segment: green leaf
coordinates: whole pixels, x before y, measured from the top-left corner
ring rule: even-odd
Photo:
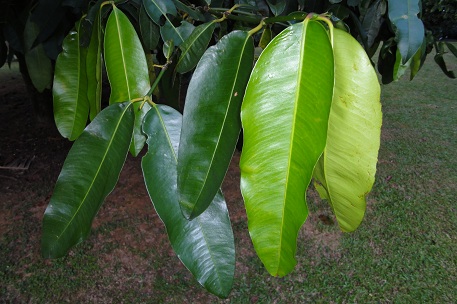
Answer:
[[[125,161],[132,135],[134,120],[134,116],[131,103],[119,103],[110,106],[102,111],[88,126],[75,142],[66,159],[58,179],[52,197],[43,217],[43,230],[41,244],[42,255],[46,258],[56,258],[64,256],[70,248],[83,241],[89,234],[92,221],[104,200],[114,187],[117,181],[122,167]]]
[[[87,89],[88,99],[90,107],[90,118],[92,121],[101,110],[102,84],[102,59],[101,55],[102,41],[102,32],[101,27],[100,12],[98,12],[96,17],[92,26],[92,31],[86,58],[87,84]]]
[[[265,49],[268,44],[272,39],[273,38],[273,34],[271,28],[271,26],[267,26],[262,33],[258,46],[263,49]]]
[[[146,57],[140,41],[134,28],[125,14],[114,6],[114,8],[108,19],[105,30],[104,49],[104,55],[106,68],[111,88],[110,103],[127,101],[145,96],[150,88],[150,84]],[[140,111],[138,102],[134,104],[135,120],[135,125],[134,134],[130,150],[131,154],[135,156],[140,152],[144,145],[146,139],[141,130],[141,126],[144,116],[151,107],[146,103]]]
[[[66,37],[63,42],[62,51],[57,58],[54,76],[53,89],[54,116],[57,128],[62,136],[71,140],[77,139],[86,126],[89,112],[89,104],[87,94],[86,55],[86,49],[80,47],[80,34],[79,36],[80,23],[76,22],[76,30],[72,30]]]
[[[145,44],[145,48],[151,51],[156,48],[160,38],[160,30],[158,26],[150,19],[144,7],[145,6],[141,6],[139,16],[139,22],[141,34],[143,39],[143,43]]]
[[[425,32],[424,31],[424,26],[421,20],[417,16],[420,12],[420,0],[410,0],[406,1],[388,0],[388,16],[394,27],[395,33],[395,37],[402,60],[402,64],[404,64],[410,60],[421,46],[424,39]]]
[[[163,16],[169,21],[167,14],[174,16],[178,14],[175,6],[172,0],[143,0],[143,6],[150,17],[157,25],[162,25],[161,18]],[[166,39],[163,40],[166,41]]]
[[[35,88],[40,92],[51,87],[53,75],[53,69],[51,61],[46,55],[42,44],[39,44],[33,48],[33,44],[39,33],[39,29],[37,25],[31,21],[29,16],[25,25],[23,38],[24,40],[24,48],[25,54],[24,54],[28,72],[31,80]],[[6,53],[5,55],[5,61],[6,59]]]
[[[183,213],[187,218],[191,219],[199,215],[206,209],[213,199],[221,185],[233,154],[240,131],[241,125],[239,114],[245,88],[252,68],[254,51],[253,40],[247,32],[239,31],[233,31],[221,39],[217,44],[206,51],[196,68],[188,88],[185,104],[178,162],[178,186],[179,200]]]
[[[195,27],[193,25],[186,21],[182,21],[180,26],[179,27],[175,27],[168,19],[160,29],[160,31],[163,41],[173,41],[174,45],[178,46],[190,36],[193,31]]]
[[[363,28],[366,33],[367,44],[368,48],[372,47],[378,34],[382,24],[385,20],[381,17],[385,14],[387,8],[386,7],[387,3],[383,0],[376,0],[367,10],[363,18],[362,25]]]
[[[170,107],[163,105],[156,105],[146,116],[143,130],[147,135],[148,151],[142,160],[142,165],[146,186],[151,199],[158,214],[165,225],[172,246],[177,255],[183,263],[207,290],[221,297],[227,297],[232,286],[235,266],[235,256],[234,239],[227,208],[221,192],[217,194],[209,208],[198,217],[191,221],[184,218],[180,209],[176,190],[177,160],[176,156],[178,149],[182,117],[180,113]]]
[[[201,12],[196,9],[192,9],[191,7],[186,5],[180,1],[178,0],[173,0],[173,2],[177,9],[182,11],[186,13],[193,19],[197,21],[205,22],[206,21],[205,17]]]
[[[292,270],[295,264],[296,240],[298,232],[308,215],[305,193],[311,178],[315,164],[324,149],[330,108],[332,99],[334,77],[333,72],[334,66],[331,46],[327,32],[319,22],[307,20],[290,26],[273,39],[261,55],[254,68],[247,87],[241,111],[244,141],[240,163],[241,173],[241,190],[244,198],[248,219],[248,227],[256,252],[269,272],[273,275],[283,276]]]
[[[437,53],[434,57],[435,62],[436,62],[443,72],[444,74],[450,78],[455,79],[456,77],[453,71],[448,69],[445,62],[443,57],[443,53]]]
[[[275,16],[279,15],[283,12],[287,5],[286,0],[266,0],[272,12]]]
[[[375,179],[376,166],[379,147],[382,118],[380,98],[380,88],[377,76],[366,53],[359,43],[349,34],[343,31],[334,29],[334,40],[335,82],[332,105],[329,117],[326,147],[315,170],[314,176],[324,189],[324,197],[330,202],[341,229],[346,232],[354,231],[362,221],[366,206],[365,196],[371,189]],[[322,187],[318,190],[322,194]]]
[[[181,54],[177,64],[176,71],[179,73],[185,73],[193,69],[197,64],[200,59],[207,48],[212,35],[215,28],[216,24],[213,21],[197,26],[190,35],[179,47],[181,51]]]
[[[448,42],[445,42],[445,44],[454,56],[457,57],[457,48],[452,44]]]

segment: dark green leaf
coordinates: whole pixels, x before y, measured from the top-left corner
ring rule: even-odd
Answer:
[[[39,33],[39,29],[35,23],[34,23],[28,18],[25,25],[23,37],[24,41],[24,48],[25,54],[24,54],[28,72],[33,84],[36,89],[40,92],[47,88],[50,89],[52,81],[53,75],[53,69],[51,61],[46,55],[42,44],[38,44],[38,45],[32,48],[32,46],[36,38]]]
[[[213,199],[221,185],[234,151],[241,127],[239,115],[241,103],[246,85],[252,68],[254,50],[253,41],[247,32],[234,31],[224,37],[214,46],[207,50],[198,64],[190,82],[186,98],[183,119],[183,128],[181,136],[178,163],[178,186],[179,200],[184,215],[191,219],[199,215],[206,209]]]
[[[445,62],[443,57],[443,53],[437,53],[434,57],[434,59],[435,61],[444,73],[444,74],[450,78],[451,78],[455,79],[456,77],[453,71],[448,70]]]
[[[148,71],[148,67],[144,51],[140,41],[134,28],[125,14],[115,7],[109,17],[106,25],[104,41],[104,55],[106,68],[111,87],[110,103],[117,102],[121,102],[143,97],[150,90],[150,83]],[[144,145],[146,139],[141,130],[141,126],[144,116],[151,107],[147,104],[139,111],[139,103],[134,103],[135,121],[135,126],[130,153],[135,156],[140,152]]]
[[[190,7],[185,5],[185,4],[178,0],[173,0],[173,2],[178,10],[180,10],[186,13],[193,19],[198,21],[202,21],[202,22],[206,21],[205,16],[200,12]]]
[[[420,0],[410,0],[406,1],[390,0],[388,2],[388,16],[395,29],[395,37],[402,60],[402,64],[404,64],[410,60],[421,46],[425,35],[423,22],[417,17],[420,12]]]
[[[172,0],[143,0],[143,5],[147,13],[154,22],[158,25],[162,25],[161,18],[163,16],[170,22],[168,18],[167,14],[174,16],[178,15],[177,14],[177,11],[175,6]]]
[[[275,16],[279,15],[283,12],[287,5],[286,0],[266,0],[272,12]]]
[[[173,41],[174,45],[178,46],[190,36],[193,31],[195,27],[193,25],[186,21],[182,21],[180,26],[179,27],[175,27],[168,19],[160,29],[160,31],[163,41]]]
[[[179,73],[185,73],[191,70],[195,67],[205,51],[206,50],[216,25],[213,21],[197,26],[191,34],[179,47],[181,51],[181,54],[177,64],[176,71]]]
[[[456,58],[457,56],[457,49],[453,44],[446,42],[445,43],[446,45],[451,52]]]
[[[151,51],[156,48],[160,38],[160,30],[158,26],[150,19],[145,10],[144,6],[141,6],[139,16],[139,22],[141,34],[146,49]]]
[[[221,297],[227,297],[232,286],[235,266],[235,255],[234,240],[227,209],[223,196],[219,192],[208,209],[198,217],[191,221],[186,220],[183,216],[178,203],[176,179],[177,154],[181,128],[182,115],[170,107],[162,105],[157,105],[145,116],[144,131],[147,135],[148,151],[142,160],[142,167],[147,189],[156,210],[166,227],[171,244],[177,255],[184,264],[207,290]]]
[[[107,108],[98,115],[75,142],[68,155],[58,179],[52,196],[43,218],[43,228],[41,248],[43,256],[47,258],[55,258],[64,256],[70,248],[81,242],[88,236],[93,219],[107,195],[113,190],[126,157],[131,139],[134,121],[134,116],[131,103],[118,103]]]
[[[92,28],[92,32],[87,54],[86,61],[87,79],[88,77],[87,87],[87,91],[90,108],[90,119],[93,120],[97,114],[101,111],[102,79],[102,58],[101,54],[102,42],[103,37],[102,36],[100,12],[95,19]]]
[[[241,116],[244,140],[240,162],[241,174],[241,189],[245,203],[248,219],[248,227],[256,252],[269,272],[274,275],[284,276],[292,270],[295,264],[296,241],[298,232],[308,215],[305,193],[311,178],[314,167],[324,148],[334,83],[334,69],[332,49],[328,34],[322,24],[307,19],[303,22],[295,24],[287,28],[271,41],[258,60],[251,75],[242,105]]]
[[[75,140],[79,136],[86,126],[89,112],[89,105],[87,93],[86,56],[87,50],[80,46],[79,25],[79,21],[76,25],[76,30],[71,31],[63,41],[63,50],[57,58],[53,86],[54,116],[57,127],[62,136],[71,140]]]
[[[367,45],[370,49],[374,43],[383,22],[384,21],[382,17],[385,13],[387,8],[385,0],[376,0],[368,9],[365,14],[362,21],[362,26],[367,35]]]
[[[266,26],[261,36],[259,43],[259,47],[263,49],[265,49],[269,42],[272,40],[273,36],[270,26]]]

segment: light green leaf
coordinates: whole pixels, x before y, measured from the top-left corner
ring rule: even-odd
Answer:
[[[197,64],[200,59],[207,48],[212,35],[215,28],[216,24],[213,21],[197,26],[190,35],[179,47],[181,51],[181,54],[177,64],[176,71],[179,73],[185,73],[193,69]]]
[[[174,45],[178,46],[190,36],[193,31],[195,27],[193,25],[186,21],[182,21],[180,26],[179,27],[175,27],[168,19],[160,29],[160,31],[163,41],[173,41]]]
[[[105,64],[111,88],[110,103],[117,102],[121,102],[143,97],[150,90],[150,84],[146,57],[140,41],[134,28],[125,14],[115,7],[108,18],[105,31],[104,52]],[[140,152],[144,145],[146,139],[141,131],[141,127],[144,116],[151,107],[146,103],[140,111],[138,102],[134,104],[135,120],[134,134],[130,150],[131,154],[135,156]]]
[[[142,160],[142,167],[147,189],[156,210],[166,227],[171,244],[178,257],[204,287],[209,291],[221,297],[227,297],[232,286],[235,266],[235,256],[234,239],[227,208],[220,190],[208,209],[198,217],[191,221],[184,218],[179,207],[177,192],[176,176],[177,156],[181,127],[182,115],[172,108],[164,105],[156,105],[146,116],[143,130],[147,135],[148,151]]]
[[[62,48],[63,48],[56,61],[53,86],[53,108],[56,125],[59,131],[62,136],[71,140],[77,139],[86,126],[89,113],[89,105],[87,93],[86,56],[87,50],[80,46],[80,37],[79,32],[80,26],[80,22],[76,22],[76,30],[72,30],[66,37],[63,42]]]
[[[328,119],[332,98],[334,77],[333,72],[334,68],[331,44],[326,30],[319,22],[307,20],[290,26],[273,39],[263,52],[256,64],[249,80],[242,106],[241,117],[244,134],[244,143],[240,162],[241,174],[241,190],[244,198],[248,219],[248,227],[256,252],[269,272],[273,275],[283,276],[292,270],[295,264],[296,240],[298,232],[308,215],[305,194],[316,163],[324,148],[328,123]]]
[[[343,31],[334,29],[335,85],[331,110],[329,117],[326,147],[319,163],[315,168],[314,177],[320,184],[319,191],[330,203],[334,211],[340,227],[343,231],[348,232],[355,230],[361,222],[365,213],[366,203],[365,198],[371,189],[374,182],[380,139],[382,116],[380,98],[380,89],[377,76],[370,60],[361,46],[351,35]]]
[[[101,53],[103,34],[101,28],[100,12],[99,10],[92,26],[92,32],[87,54],[86,60],[87,82],[87,89],[88,99],[90,107],[90,118],[92,121],[101,110],[102,84],[102,58]]]
[[[199,215],[206,209],[213,199],[221,185],[233,154],[240,131],[241,125],[239,114],[245,88],[252,68],[254,52],[253,40],[247,32],[239,31],[234,31],[224,37],[214,46],[207,50],[198,64],[188,87],[183,117],[183,128],[180,141],[180,147],[178,161],[178,186],[179,200],[183,213],[187,218],[191,219]]]
[[[110,106],[102,111],[87,127],[81,135],[75,142],[66,159],[58,179],[52,197],[43,217],[43,230],[41,244],[42,255],[46,258],[56,258],[64,256],[72,247],[86,239],[90,231],[91,224],[103,201],[115,186],[127,154],[132,135],[134,120],[134,116],[131,103],[119,103]]]
[[[418,15],[420,12],[420,0],[409,0],[405,1],[393,0],[388,0],[388,16],[394,27],[395,33],[395,37],[402,60],[402,64],[404,64],[410,60],[421,46],[425,35],[424,26]]]
[[[23,38],[24,40],[24,49],[25,53],[24,55],[29,75],[34,86],[39,92],[43,92],[45,89],[49,89],[51,86],[53,75],[53,69],[51,61],[47,56],[41,43],[32,48],[32,47],[39,33],[39,29],[37,25],[31,21],[29,16],[25,25]]]

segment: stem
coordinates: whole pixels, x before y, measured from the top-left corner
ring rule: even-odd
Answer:
[[[222,18],[225,16],[227,20],[228,19],[232,20],[245,22],[253,24],[257,24],[263,19],[259,16],[255,15],[250,15],[240,16],[231,14],[227,14],[227,11],[221,12],[216,9],[212,9],[208,8],[205,10],[209,13]]]
[[[152,85],[150,89],[146,95],[146,96],[150,97],[157,86],[163,75],[167,69],[169,65],[170,63],[171,65],[171,61],[168,61],[166,64],[161,67],[161,70],[159,74]]]
[[[257,32],[262,29],[265,24],[263,20],[262,20],[259,25],[252,29],[248,32],[248,35],[251,36]]]
[[[305,18],[308,19],[312,19],[322,21],[326,23],[329,29],[330,39],[331,45],[333,49],[334,42],[333,39],[333,34],[334,28],[333,24],[329,18],[326,16],[329,16],[325,14],[317,15],[313,13],[311,13]]]

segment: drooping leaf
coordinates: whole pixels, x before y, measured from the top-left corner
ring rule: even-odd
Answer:
[[[89,105],[87,93],[86,56],[87,50],[79,46],[79,30],[80,22],[76,23],[76,30],[72,30],[63,41],[62,51],[58,57],[56,63],[53,86],[53,108],[56,125],[61,135],[70,140],[75,140],[82,132],[86,126],[89,112]]]
[[[152,51],[156,48],[160,38],[160,30],[158,26],[150,19],[145,10],[144,6],[141,6],[139,16],[139,22],[141,34],[146,48],[147,49]]]
[[[450,78],[455,79],[456,77],[453,71],[448,69],[445,62],[443,57],[443,53],[437,53],[434,57],[435,62],[436,62],[443,72],[444,74]]]
[[[406,1],[388,0],[388,16],[394,27],[395,31],[395,37],[402,60],[402,64],[404,64],[410,60],[421,46],[423,41],[425,32],[423,23],[418,16],[420,12],[420,0],[410,0]]]
[[[39,33],[39,29],[35,23],[34,23],[28,18],[25,25],[23,39],[24,37],[24,47],[25,53],[24,55],[29,75],[35,88],[40,92],[47,88],[49,89],[51,86],[53,75],[53,69],[51,61],[46,55],[42,44],[32,47],[35,40]]]
[[[385,84],[391,83],[394,79],[394,67],[397,61],[396,55],[397,51],[396,45],[388,41],[384,41],[379,53],[377,66],[378,70],[382,77],[382,83]]]
[[[362,22],[362,26],[367,36],[367,44],[368,48],[371,48],[375,41],[375,40],[379,33],[379,31],[384,20],[382,17],[385,13],[387,8],[387,3],[383,0],[377,0],[370,5],[365,14]]]
[[[104,55],[106,68],[111,88],[110,103],[117,102],[121,102],[142,97],[149,91],[150,85],[147,62],[143,48],[134,28],[125,14],[114,6],[108,19],[105,30],[104,45]],[[134,134],[130,150],[131,154],[135,156],[140,152],[144,145],[146,139],[141,131],[141,127],[144,116],[151,107],[146,103],[140,111],[138,102],[134,104],[135,120]]]
[[[168,14],[173,16],[177,16],[177,11],[175,6],[172,0],[143,0],[143,6],[150,17],[157,25],[162,25],[161,18],[163,15],[168,21]]]
[[[445,42],[445,44],[454,56],[457,57],[457,48],[452,44],[448,42]]]
[[[410,80],[414,80],[413,79],[418,72],[422,66],[425,60],[426,54],[426,41],[425,38],[421,47],[412,58],[411,60],[410,69],[411,69],[410,76]]]
[[[191,70],[195,67],[205,51],[206,50],[216,25],[213,21],[197,26],[190,35],[179,47],[181,51],[181,54],[178,61],[176,69],[177,73],[185,73]]]
[[[355,230],[361,222],[365,213],[366,203],[365,198],[371,189],[374,182],[380,139],[382,117],[380,99],[380,89],[377,76],[365,51],[353,37],[343,31],[334,29],[334,37],[335,84],[332,104],[329,117],[326,147],[315,169],[314,177],[322,187],[318,190],[330,203],[342,230],[348,232]]]
[[[283,276],[292,270],[295,264],[296,239],[298,232],[308,215],[305,192],[311,178],[314,167],[325,146],[328,118],[332,98],[334,77],[333,72],[334,67],[331,45],[327,32],[319,22],[307,20],[289,27],[271,41],[258,60],[251,75],[246,91],[241,112],[244,140],[240,163],[241,173],[241,190],[244,198],[248,219],[248,227],[256,252],[269,272],[273,275]]]
[[[178,193],[182,211],[187,218],[191,219],[199,215],[206,209],[213,199],[221,185],[234,151],[241,127],[239,115],[245,88],[252,68],[254,51],[253,40],[247,32],[239,31],[233,31],[221,39],[217,44],[206,51],[196,68],[188,88],[183,117],[183,129],[181,135],[178,163]]]
[[[163,41],[173,41],[174,45],[178,46],[190,36],[193,31],[195,27],[193,25],[186,21],[182,21],[180,26],[177,27],[174,25],[168,20],[167,20],[164,25],[160,28],[161,38],[162,36]]]
[[[96,17],[92,26],[92,31],[87,53],[86,61],[87,79],[88,77],[87,87],[87,91],[90,110],[90,118],[92,121],[101,110],[102,84],[102,58],[101,54],[102,42],[102,33],[100,16],[101,12],[99,12]]]
[[[70,248],[83,241],[89,234],[92,221],[104,200],[114,187],[117,181],[122,167],[125,161],[132,135],[134,120],[134,116],[131,103],[119,103],[110,106],[102,111],[88,126],[75,142],[68,155],[58,179],[52,197],[43,217],[43,230],[41,244],[42,255],[46,258],[56,258],[64,256]]]
[[[405,73],[409,67],[411,63],[413,57],[412,57],[405,63],[403,63],[401,54],[399,49],[397,47],[396,54],[396,60],[393,69],[393,80],[396,81],[402,77]]]
[[[204,287],[209,291],[221,297],[227,297],[232,286],[235,266],[235,256],[234,239],[224,198],[220,191],[216,196],[208,209],[198,217],[191,221],[186,220],[181,212],[178,201],[176,177],[177,156],[182,117],[180,113],[170,107],[163,105],[156,105],[146,116],[143,130],[147,135],[148,151],[142,160],[142,167],[147,189],[156,210],[161,219],[164,223],[172,246],[178,257]]]

